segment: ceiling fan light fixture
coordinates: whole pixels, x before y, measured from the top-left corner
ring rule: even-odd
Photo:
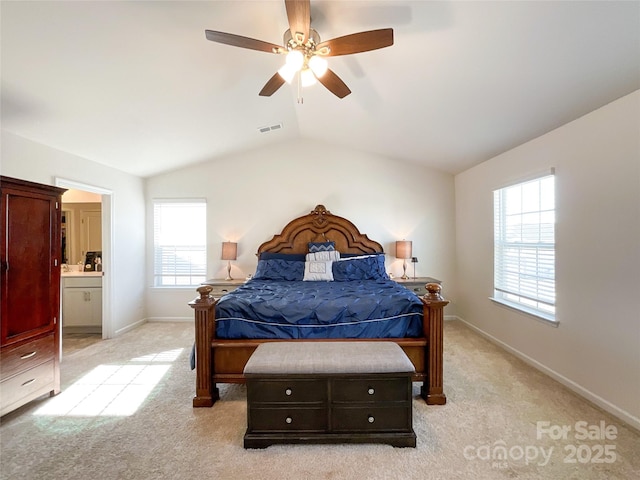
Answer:
[[[327,67],[327,63],[324,57],[348,55],[380,49],[393,45],[393,28],[388,28],[364,31],[322,41],[317,31],[311,27],[311,0],[284,0],[289,28],[284,32],[282,46],[248,37],[219,31],[205,30],[205,35],[208,40],[227,45],[274,54],[286,55],[286,62],[265,84],[257,95],[268,98],[287,82],[292,83],[298,73],[297,89],[299,103],[302,103],[301,88],[319,82],[340,100],[352,92],[340,77]]]
[[[309,67],[312,71],[315,76],[319,78],[323,76],[326,72],[328,68],[327,62],[324,58],[314,55],[309,59],[308,64]]]
[[[278,71],[278,73],[286,82],[290,84],[298,70],[285,63]]]
[[[292,50],[287,53],[286,60],[286,65],[288,65],[295,71],[299,71],[303,67],[304,63],[304,55],[301,51],[297,50]]]
[[[306,68],[301,71],[300,75],[300,79],[302,87],[308,87],[314,85],[317,81],[315,76],[312,70],[308,68]]]

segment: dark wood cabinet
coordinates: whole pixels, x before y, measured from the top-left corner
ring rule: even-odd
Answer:
[[[0,250],[1,298],[0,321],[0,416],[5,414],[46,393],[53,395],[60,391],[59,359],[60,341],[59,333],[60,299],[61,225],[61,196],[64,189],[2,176],[0,180],[0,222],[2,230]]]

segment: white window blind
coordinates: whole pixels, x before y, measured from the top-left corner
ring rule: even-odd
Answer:
[[[494,191],[494,299],[549,320],[555,320],[555,196],[554,175],[548,175],[536,179],[517,184]]]
[[[195,286],[206,280],[206,204],[204,200],[154,200],[154,286]]]

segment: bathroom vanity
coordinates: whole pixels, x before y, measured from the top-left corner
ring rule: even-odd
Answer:
[[[62,325],[64,333],[102,333],[102,272],[62,272]]]

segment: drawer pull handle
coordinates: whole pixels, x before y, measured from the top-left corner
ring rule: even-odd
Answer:
[[[369,417],[368,415],[368,422],[370,423],[374,423],[375,419],[371,414]]]
[[[291,424],[293,421],[294,420],[290,417],[286,417],[285,421],[287,424]]]
[[[25,382],[21,385],[23,387],[29,385],[34,382],[35,382],[36,379],[34,378],[31,379]]]
[[[374,395],[375,393],[375,389],[370,387],[368,390],[368,394],[370,395]]]
[[[37,352],[36,351],[32,351],[31,353],[25,354],[20,357],[20,359],[24,360],[32,357],[36,355]]]
[[[289,388],[288,387],[285,391],[285,393],[287,396],[291,396],[292,394],[292,390]],[[289,421],[288,423],[290,423]]]

